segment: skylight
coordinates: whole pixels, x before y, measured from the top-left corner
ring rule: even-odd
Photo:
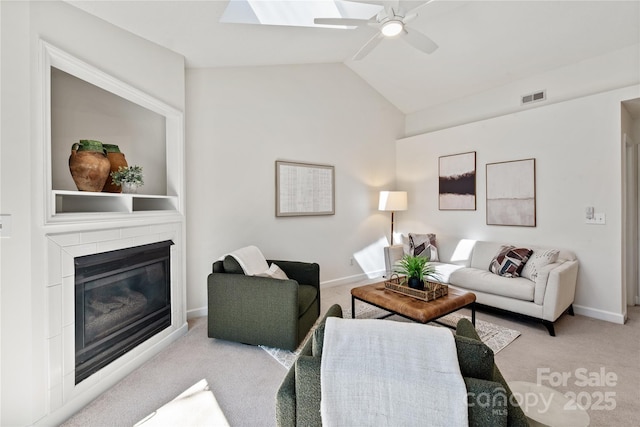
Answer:
[[[219,21],[225,23],[240,23],[270,25],[342,28],[355,28],[353,27],[343,27],[319,25],[314,24],[314,18],[336,18],[369,19],[381,10],[383,6],[337,0],[229,0],[228,5]]]

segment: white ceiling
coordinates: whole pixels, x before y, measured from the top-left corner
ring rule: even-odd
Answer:
[[[126,1],[68,1],[73,5],[131,32],[186,56],[187,67],[220,67],[343,62],[403,112],[408,114],[602,54],[640,43],[640,0],[560,1],[486,1],[482,0],[464,1],[436,0],[417,9],[419,16],[408,25],[426,34],[440,46],[432,55],[423,54],[400,39],[384,40],[362,61],[351,61],[351,57],[374,33],[375,29],[365,26],[352,30],[338,29],[218,23],[228,1],[221,0]],[[400,1],[406,7],[415,7],[425,1]]]

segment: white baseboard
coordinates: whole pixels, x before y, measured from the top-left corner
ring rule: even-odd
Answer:
[[[188,310],[187,311],[187,320],[192,319],[200,317],[207,316],[208,312],[208,307],[206,306],[204,307]]]
[[[349,284],[364,281],[375,279],[377,278],[381,280],[385,273],[384,269],[379,271],[371,272],[354,275],[322,282],[321,283],[321,288],[326,288]]]
[[[625,317],[624,313],[615,313],[607,311],[596,309],[589,307],[581,306],[574,304],[573,307],[575,314],[583,315],[589,317],[614,323],[619,324],[625,324]]]

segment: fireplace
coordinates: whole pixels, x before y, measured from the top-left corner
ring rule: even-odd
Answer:
[[[170,248],[172,241],[161,242],[74,258],[75,270],[75,383],[77,384],[138,345],[171,325],[171,293]]]

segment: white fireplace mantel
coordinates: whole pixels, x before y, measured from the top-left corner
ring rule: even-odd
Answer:
[[[184,191],[184,126],[183,113],[155,98],[115,78],[46,42],[40,41],[40,121],[43,170],[42,197],[41,236],[46,245],[45,253],[46,261],[43,288],[46,313],[35,327],[44,331],[44,348],[46,352],[41,369],[46,373],[45,416],[37,421],[34,425],[58,425],[68,418],[160,351],[187,331],[186,310]],[[163,144],[165,164],[162,176],[166,176],[165,189],[158,194],[125,195],[81,192],[63,188],[53,188],[53,173],[69,173],[62,161],[52,165],[51,108],[51,82],[52,66],[60,70],[123,99],[123,106],[132,103],[162,117],[166,126],[164,136],[153,144]],[[146,341],[79,383],[75,385],[75,294],[74,257],[88,255],[158,242],[173,240],[170,252],[171,274],[171,326]]]
[[[81,408],[187,331],[182,261],[184,248],[182,242],[182,225],[180,221],[172,223],[53,234],[47,236],[47,274],[46,297],[48,314],[46,318],[46,347],[48,351],[48,401],[50,418],[44,424],[50,424],[52,420],[60,422]],[[158,242],[172,239],[174,244],[171,248],[171,285],[172,325],[143,343],[78,384],[75,384],[75,287],[74,258],[114,250]]]

